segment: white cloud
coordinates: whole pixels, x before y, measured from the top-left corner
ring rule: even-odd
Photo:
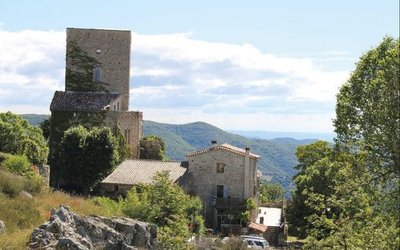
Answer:
[[[202,41],[192,38],[191,33],[148,35],[132,33],[131,94],[131,108],[143,110],[145,118],[162,122],[176,122],[180,123],[201,120],[206,121],[226,129],[251,129],[305,131],[331,132],[331,119],[334,109],[335,96],[339,87],[345,80],[348,75],[347,71],[325,71],[316,63],[316,59],[282,57],[269,53],[264,53],[250,44],[242,45]],[[9,110],[20,113],[47,113],[54,90],[64,90],[65,45],[65,32],[28,30],[19,32],[6,31],[0,27],[0,103],[1,111]],[[320,55],[324,59],[348,55],[340,52],[335,51]]]

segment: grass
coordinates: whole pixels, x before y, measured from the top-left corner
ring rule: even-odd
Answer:
[[[94,214],[104,216],[118,216],[122,214],[119,211],[110,205],[105,198],[95,199],[74,196],[58,191],[53,191],[44,186],[43,182],[36,178],[19,176],[5,171],[0,171],[0,219],[6,224],[6,233],[0,236],[0,249],[25,249],[30,236],[34,229],[42,224],[50,218],[50,208],[59,208],[60,204],[66,205],[70,207],[72,211],[80,215],[89,215]],[[29,191],[33,198],[26,197],[25,195],[20,195],[21,191]]]

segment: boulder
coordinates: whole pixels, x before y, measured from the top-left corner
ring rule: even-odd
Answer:
[[[0,235],[5,233],[6,231],[6,227],[4,222],[0,220]]]
[[[99,216],[80,216],[74,213],[66,206],[61,205],[58,210],[52,209],[50,220],[34,230],[29,243],[29,249],[75,249],[79,250],[94,249],[157,249],[157,227],[152,224],[135,220],[128,218],[110,218]]]

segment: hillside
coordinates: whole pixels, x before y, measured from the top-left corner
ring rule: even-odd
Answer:
[[[28,120],[31,125],[35,126],[39,126],[42,121],[47,119],[51,116],[50,115],[38,114],[23,114],[20,116],[24,119]]]
[[[290,189],[290,185],[292,177],[296,172],[294,167],[297,163],[295,152],[297,146],[311,143],[316,140],[297,140],[290,138],[279,138],[270,140],[260,139],[250,139],[243,136],[227,132],[212,125],[202,122],[197,122],[180,125],[160,123],[149,121],[144,121],[144,135],[157,135],[164,139],[166,143],[168,157],[172,160],[184,160],[186,154],[201,148],[205,148],[209,147],[212,140],[215,140],[220,143],[228,143],[238,147],[250,146],[252,151],[261,156],[258,166],[263,173],[264,177],[273,181],[281,183],[287,190]],[[48,118],[48,115],[36,115],[30,114],[21,116],[29,121],[32,125],[37,125],[43,120]]]
[[[281,183],[286,189],[290,188],[291,179],[295,172],[294,166],[298,165],[294,150],[300,145],[309,144],[315,140],[297,140],[289,138],[280,138],[271,140],[257,139],[251,139],[238,135],[226,132],[212,125],[202,122],[198,122],[181,125],[166,124],[149,121],[144,121],[144,135],[155,135],[159,136],[165,140],[167,147],[167,155],[173,160],[181,160],[185,159],[185,154],[198,149],[209,147],[212,140],[215,140],[220,143],[228,143],[238,147],[250,146],[253,153],[255,153],[261,156],[258,166],[265,176],[271,178],[272,176],[272,181]]]

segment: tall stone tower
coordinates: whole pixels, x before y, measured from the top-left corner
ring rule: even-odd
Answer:
[[[66,55],[65,91],[56,91],[51,104],[50,150],[49,160],[51,169],[50,176],[50,186],[57,188],[62,188],[66,190],[79,189],[79,183],[69,183],[63,178],[62,169],[58,159],[58,148],[65,131],[72,126],[81,125],[88,127],[98,126],[102,127],[106,126],[111,128],[115,131],[120,130],[124,136],[127,143],[131,147],[132,158],[139,158],[140,148],[140,140],[142,136],[142,112],[129,111],[129,91],[131,35],[129,31],[94,29],[85,29],[67,28]]]
[[[120,110],[125,111],[129,109],[129,88],[130,66],[131,31],[90,29],[85,29],[67,28],[66,72],[65,87],[66,91],[88,91],[103,90],[103,91],[120,93],[122,98],[121,103]],[[85,74],[85,70],[93,72],[87,76],[87,80],[92,80],[100,86],[94,86],[90,89],[83,88],[82,84],[76,81],[77,78],[75,73],[79,72]],[[79,58],[75,57],[79,54],[86,54],[87,58]],[[87,59],[87,61],[78,61],[83,59]]]

